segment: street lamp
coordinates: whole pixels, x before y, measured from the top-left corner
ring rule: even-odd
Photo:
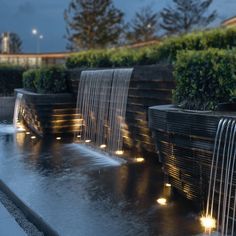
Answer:
[[[41,34],[39,34],[39,31],[35,28],[32,29],[32,33],[36,38],[36,52],[39,53],[40,51],[40,40],[41,40],[45,37]]]

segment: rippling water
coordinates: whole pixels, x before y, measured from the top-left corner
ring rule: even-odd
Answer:
[[[64,140],[37,139],[31,139],[32,134],[20,133],[15,133],[12,126],[6,123],[0,125],[0,176],[18,195],[24,201],[58,232],[64,236],[75,236],[79,235],[94,236],[106,235],[119,236],[147,235],[178,236],[199,235],[202,231],[199,224],[198,215],[187,201],[176,195],[169,195],[163,185],[163,175],[160,167],[154,164],[142,163],[126,163],[103,155],[99,155],[93,151],[87,152],[83,146],[64,142]],[[169,196],[167,206],[158,206],[156,199],[166,194]]]

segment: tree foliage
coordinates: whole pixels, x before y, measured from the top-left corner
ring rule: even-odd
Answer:
[[[215,19],[217,15],[216,11],[211,12],[210,14],[207,12],[213,0],[173,0],[173,7],[164,8],[161,13],[162,20],[161,27],[165,30],[167,34],[176,34],[187,33],[191,31],[200,27],[204,27],[211,23]]]
[[[157,38],[158,22],[158,13],[152,11],[151,7],[144,7],[138,12],[137,12],[129,25],[130,30],[127,34],[127,40],[133,43],[134,42],[138,42],[149,41],[154,39]]]
[[[121,34],[123,30],[123,12],[116,8],[113,4],[112,0],[72,0],[69,5],[68,9],[65,10],[64,14],[64,18],[66,22],[67,26],[67,39],[69,40],[68,49],[75,51],[82,49],[95,49],[100,48],[107,47],[118,44]]]

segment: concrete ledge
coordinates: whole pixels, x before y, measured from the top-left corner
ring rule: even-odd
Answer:
[[[11,190],[1,179],[0,181],[0,188],[19,209],[24,213],[25,217],[37,227],[40,231],[44,233],[45,236],[59,236],[59,234],[48,224],[44,221],[42,217],[41,217],[35,212]]]

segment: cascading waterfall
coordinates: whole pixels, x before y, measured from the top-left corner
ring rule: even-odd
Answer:
[[[15,129],[19,128],[19,124],[18,126],[19,120],[19,116],[20,108],[22,103],[23,95],[22,93],[17,93],[16,97],[14,110],[13,121],[14,128],[17,128]]]
[[[129,84],[133,69],[108,69],[110,70],[83,71],[80,78],[78,91],[77,104],[77,113],[80,114],[83,121],[81,131],[75,135],[79,137],[82,142],[91,143],[97,147],[102,148],[111,153],[121,152],[123,144],[122,129],[125,124],[125,118]]]
[[[207,203],[206,213],[206,217],[211,218],[211,219],[216,218],[216,229],[220,236],[232,235],[231,236],[235,235],[236,229],[235,230],[236,192],[235,182],[236,178],[235,168],[236,148],[236,136],[236,122],[234,119],[222,118],[219,122],[216,134],[210,175],[209,184]]]

